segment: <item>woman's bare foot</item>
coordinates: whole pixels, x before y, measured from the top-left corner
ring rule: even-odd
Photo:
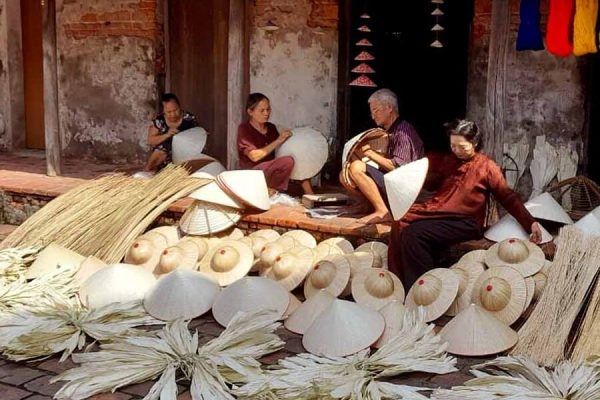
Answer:
[[[389,212],[386,210],[387,211],[383,212],[376,211],[359,219],[357,222],[365,224],[375,224],[392,222],[393,220]]]

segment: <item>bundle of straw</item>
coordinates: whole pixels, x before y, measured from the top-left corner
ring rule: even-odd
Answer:
[[[565,359],[566,345],[575,320],[585,300],[597,272],[598,262],[600,258],[600,237],[586,236],[573,226],[564,226],[559,233],[559,242],[552,267],[549,272],[545,289],[540,298],[536,307],[529,318],[519,331],[519,341],[510,354],[526,356],[545,366],[552,366]]]
[[[9,248],[0,250],[0,286],[4,286],[13,282],[22,280],[22,277],[25,271],[35,259],[41,247],[36,246],[31,246],[33,247],[13,248]]]
[[[101,178],[82,185],[56,198],[32,216],[1,243],[0,248],[41,245],[53,242],[86,256],[95,256],[108,263],[116,263],[122,259],[132,241],[144,231],[174,201],[185,196],[209,181],[204,179],[189,178],[186,169],[170,165],[150,180],[142,180],[116,175]]]
[[[202,347],[198,347],[198,333],[191,334],[183,320],[172,321],[154,336],[132,336],[115,339],[110,343],[102,344],[100,352],[73,354],[73,360],[81,365],[54,378],[51,382],[68,381],[55,395],[56,399],[78,400],[87,398],[95,394],[116,390],[121,387],[154,379],[160,375],[159,379],[144,398],[148,400],[167,399],[177,399],[177,391],[176,374],[179,370],[187,380],[191,381],[190,395],[194,399],[206,400],[213,399],[234,399],[230,392],[230,385],[247,382],[262,372],[256,359],[282,348],[284,344],[273,332],[281,325],[276,322],[277,316],[270,312],[262,311],[257,313],[237,314],[222,334]]]
[[[549,371],[524,357],[501,357],[492,361],[475,366],[471,373],[477,377],[467,382],[462,386],[454,387],[450,390],[436,390],[430,398],[434,400],[484,400],[517,399],[550,399],[554,400],[595,399],[600,398],[600,372],[589,365],[561,362],[553,371]]]
[[[256,378],[236,391],[237,395],[243,398],[274,399],[402,399],[426,399],[416,392],[423,389],[378,382],[376,378],[395,376],[404,373],[418,371],[442,374],[456,371],[455,364],[456,360],[445,353],[446,344],[440,343],[440,337],[433,332],[434,326],[425,324],[424,312],[421,307],[417,312],[409,312],[405,314],[402,328],[397,335],[370,356],[367,350],[348,357],[321,357],[310,354],[301,354],[281,360],[276,369],[266,371],[264,375]]]
[[[584,361],[591,355],[600,355],[600,280],[597,280],[594,291],[579,329],[576,340],[573,345],[573,351],[571,355],[571,361]]]
[[[12,360],[19,361],[39,358],[62,352],[60,362],[66,360],[76,349],[81,350],[86,342],[86,335],[101,341],[107,340],[124,333],[136,326],[144,325],[161,324],[161,322],[147,315],[140,301],[119,304],[115,303],[93,310],[89,310],[83,307],[77,299],[68,299],[58,297],[51,303],[30,311],[14,313],[0,319],[0,345],[3,351],[3,355]]]

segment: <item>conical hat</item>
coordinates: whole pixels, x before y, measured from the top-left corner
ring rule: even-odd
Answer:
[[[320,290],[313,296],[307,299],[284,321],[285,328],[292,332],[299,334],[304,334],[317,317],[332,304],[335,298],[332,294],[325,290]]]
[[[585,233],[591,235],[600,236],[600,205],[575,223],[575,226]]]
[[[457,262],[457,264],[467,264],[473,262],[480,262],[484,263],[485,261],[486,250],[473,250],[464,254]]]
[[[472,297],[473,302],[488,311],[496,318],[508,325],[512,325],[521,315],[524,311],[527,298],[527,287],[523,276],[515,269],[511,267],[504,266],[502,267],[492,267],[482,273],[477,280],[474,286]]]
[[[405,293],[402,283],[395,274],[384,269],[378,268],[370,268],[362,271],[353,277],[351,286],[352,288],[352,295],[356,302],[375,310],[379,310],[389,303],[395,300],[402,302],[404,301]]]
[[[167,238],[162,234],[158,232],[148,232],[137,238],[131,245],[124,259],[125,263],[139,266],[151,272],[153,272],[158,264],[163,250],[168,246]]]
[[[368,242],[361,245],[356,248],[355,251],[364,251],[371,252],[374,257],[373,263],[373,267],[377,268],[381,268],[388,269],[388,264],[387,260],[388,256],[388,247],[385,243],[374,241]]]
[[[448,310],[444,315],[454,316],[466,308],[472,303],[471,299],[473,288],[478,277],[485,269],[485,264],[481,261],[461,262],[461,260],[449,268],[459,275],[459,287],[456,299],[454,301]]]
[[[177,269],[195,270],[197,265],[199,254],[198,245],[188,239],[187,241],[180,241],[177,245],[166,248],[161,254],[160,260],[155,272],[157,274],[161,274],[168,273]]]
[[[352,244],[346,239],[342,237],[334,237],[322,241],[319,243],[317,247],[320,245],[332,245],[338,247],[343,253],[348,254],[353,252],[354,248]]]
[[[287,308],[283,315],[283,318],[286,319],[298,309],[302,303],[297,297],[290,292],[289,293],[289,303]]]
[[[40,277],[49,273],[53,273],[61,269],[78,267],[85,259],[85,257],[60,245],[53,243],[51,243],[39,252],[35,260],[25,272],[25,279],[32,279]]]
[[[278,256],[272,266],[264,276],[277,282],[288,291],[290,291],[297,287],[304,279],[309,272],[311,267],[314,254],[313,250],[304,246],[295,246]]]
[[[109,265],[101,260],[94,256],[89,256],[81,263],[79,268],[74,277],[74,285],[78,287],[93,274],[99,270]]]
[[[429,322],[438,318],[447,311],[457,295],[459,286],[459,277],[455,272],[446,268],[437,268],[429,271],[419,277],[406,296],[405,304],[408,309],[415,309],[422,305],[426,314],[425,321]]]
[[[496,354],[507,350],[514,346],[518,340],[518,336],[516,332],[507,325],[497,319],[490,313],[475,304],[471,305],[459,313],[456,317],[449,321],[439,333],[443,341],[448,343],[447,351],[452,354],[464,356],[483,356]]]
[[[427,158],[421,158],[421,159],[405,164],[389,172],[384,175],[384,181],[391,212],[394,220],[398,220],[403,217],[415,201],[424,183],[427,173],[429,162]]]
[[[378,348],[386,344],[398,334],[402,328],[405,312],[406,314],[406,309],[400,300],[393,300],[385,305],[384,307],[379,310],[380,314],[384,317],[385,325],[383,333],[377,342],[372,347]]]
[[[90,309],[94,309],[102,307],[112,303],[124,303],[129,301],[142,300],[147,292],[155,285],[156,280],[153,274],[148,270],[135,265],[125,264],[113,264],[101,269],[89,277],[82,285],[79,291],[79,297],[81,302]]]
[[[325,258],[329,256],[336,255],[343,255],[344,253],[339,247],[333,244],[321,242],[317,246],[315,250],[314,263],[316,263]]]
[[[530,276],[541,270],[545,262],[545,256],[542,250],[535,244],[527,240],[512,239],[508,239],[495,244],[488,249],[485,258],[485,262],[488,267],[507,266],[511,266],[521,273],[525,277]]]
[[[248,236],[253,237],[251,238],[257,237],[261,237],[266,238],[267,242],[271,242],[277,240],[281,235],[276,231],[272,229],[261,229],[256,231],[249,234]]]
[[[180,231],[178,227],[173,225],[164,225],[166,226],[161,226],[154,228],[147,232],[148,233],[152,232],[155,233],[159,233],[163,235],[167,240],[167,246],[175,246],[182,236]]]
[[[308,232],[303,230],[297,229],[299,230],[292,230],[284,233],[281,237],[291,237],[295,239],[299,243],[302,245],[313,249],[317,247],[317,243],[315,238]]]
[[[181,240],[182,242],[189,241],[195,244],[198,250],[198,255],[197,260],[199,261],[205,256],[209,249],[208,241],[207,238],[202,237],[198,236],[194,236],[188,235],[189,236],[184,236]]]
[[[215,204],[237,209],[242,209],[245,207],[234,198],[230,196],[224,191],[223,191],[215,181],[212,181],[201,187],[187,196],[201,201]]]
[[[234,171],[225,171],[221,173],[216,177],[216,181],[225,191],[234,195],[240,201],[252,207],[262,210],[268,210],[270,207],[269,195],[264,173],[262,170],[236,170]]]
[[[348,284],[350,277],[350,264],[344,256],[340,255],[331,255],[317,262],[306,278],[304,285],[304,294],[307,299],[312,297],[322,290],[324,290],[336,297],[340,295]]]
[[[244,237],[246,237],[245,236],[244,232],[240,229],[236,227],[234,227],[229,233],[227,237],[229,239],[238,240]]]
[[[363,142],[370,137],[378,138],[385,137],[387,141],[389,135],[386,131],[380,128],[373,128],[365,131],[357,135],[350,139],[344,144],[342,158],[342,164],[352,161],[356,149],[358,149],[359,145],[370,144],[369,142]]]
[[[250,247],[253,253],[254,258],[252,266],[249,272],[256,272],[260,271],[262,265],[263,265],[260,259],[260,254],[262,249],[267,243],[265,238],[258,236],[254,237],[246,236],[237,240],[242,243]]]
[[[227,229],[236,224],[241,218],[240,210],[209,203],[203,202],[196,200],[187,209],[180,219],[179,225],[182,231],[189,235],[207,235],[217,233]]]
[[[175,164],[179,164],[183,162],[202,158],[202,152],[206,144],[207,136],[207,131],[200,127],[196,127],[177,133],[172,139],[172,159]]]
[[[209,172],[199,170],[194,172],[188,177],[207,180],[209,181],[213,181],[215,179],[215,175],[209,173]]]
[[[319,173],[327,160],[329,152],[327,140],[321,133],[309,127],[292,128],[292,136],[277,148],[275,153],[275,157],[290,156],[294,159],[294,166],[291,173],[291,179],[296,180],[303,180],[311,178]]]
[[[272,280],[260,277],[244,277],[221,291],[214,304],[212,309],[213,315],[216,321],[223,326],[227,326],[233,317],[239,312],[254,312],[260,310],[273,310],[279,317],[283,316],[289,304],[289,294],[282,286]]]
[[[529,240],[529,235],[511,214],[506,214],[484,233],[484,237],[491,241],[500,242],[500,241],[512,238],[517,238],[523,240]],[[542,234],[541,244],[552,241],[553,237],[540,223]]]
[[[204,172],[209,174],[215,177],[219,174],[227,170],[226,169],[219,161],[212,159],[215,160],[198,169],[196,172]],[[206,157],[213,158],[203,154],[203,158],[208,158]],[[193,174],[189,176],[193,176],[195,174]]]
[[[205,313],[210,310],[216,298],[220,291],[218,284],[210,279],[200,272],[182,269],[177,269],[160,277],[156,283],[146,294],[144,300],[144,306],[148,314],[158,319],[166,321],[171,321],[179,318],[190,319],[195,318]]]
[[[248,246],[238,241],[230,240],[222,240],[215,247],[211,248],[207,254],[202,260],[199,265],[199,270],[207,275],[216,279],[221,286],[226,286],[238,280],[246,275],[252,266],[254,258],[252,251]]]
[[[350,301],[335,299],[314,321],[306,331],[302,341],[304,348],[312,354],[332,357],[343,357],[357,352],[367,348],[377,341],[383,332],[385,324],[382,314]]]
[[[351,294],[351,283],[354,276],[364,269],[373,267],[374,257],[373,253],[365,251],[354,251],[353,253],[343,254],[350,264],[350,279],[347,286],[342,293],[341,296],[342,298]]]
[[[531,304],[533,300],[535,291],[535,281],[532,275],[531,277],[526,277],[525,279],[527,294],[524,310],[528,310],[527,309]]]
[[[573,224],[573,220],[571,218],[559,203],[553,198],[551,194],[545,192],[526,202],[525,206],[534,218],[557,222],[565,224]]]
[[[539,272],[532,276],[535,285],[534,289],[533,300],[540,298],[540,297],[544,290],[547,282],[547,276],[543,272]]]
[[[265,244],[261,250],[260,259],[264,264],[270,268],[275,261],[278,256],[284,252],[299,244],[295,239],[289,236],[283,236],[276,240],[276,241]]]

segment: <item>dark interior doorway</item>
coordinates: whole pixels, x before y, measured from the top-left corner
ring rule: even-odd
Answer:
[[[427,150],[447,149],[447,140],[443,131],[443,123],[466,114],[466,100],[469,34],[473,15],[473,0],[450,1],[437,5],[428,0],[393,1],[377,0],[341,1],[340,36],[340,95],[339,122],[341,143],[364,130],[373,127],[367,102],[368,97],[379,88],[389,88],[398,94],[402,107],[402,116],[415,126],[423,139]],[[371,51],[376,60],[368,62],[377,72],[371,76],[378,88],[348,86],[349,82],[359,75],[349,71],[361,62],[353,59],[362,50]],[[436,34],[430,29],[436,24],[436,16],[431,15],[438,5],[445,15],[437,17],[444,31],[438,33],[438,38],[443,44],[442,49],[429,46],[436,38]],[[359,47],[354,44],[363,37],[373,42],[373,47]],[[362,32],[356,29],[365,23],[372,32]],[[359,17],[366,12],[371,18],[366,20]]]
[[[589,55],[590,67],[589,92],[590,104],[590,119],[587,148],[587,166],[586,175],[595,182],[600,183],[600,157],[598,157],[598,149],[600,149],[600,54]]]

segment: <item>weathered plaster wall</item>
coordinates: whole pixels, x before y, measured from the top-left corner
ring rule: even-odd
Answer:
[[[293,127],[310,125],[329,137],[336,137],[336,109],[338,46],[338,4],[337,0],[256,0],[251,10],[250,53],[250,90],[262,92],[271,99],[273,110],[271,121],[282,126]],[[277,31],[269,32],[262,29],[270,20],[280,27]]]
[[[89,155],[100,159],[125,160],[140,160],[147,154],[146,137],[149,115],[153,112],[157,93],[156,79],[157,67],[157,43],[162,27],[159,21],[162,1],[150,0],[124,1],[114,0],[84,1],[64,0],[57,6],[57,41],[59,65],[59,96],[62,148],[65,156],[82,156]]]
[[[543,134],[553,146],[564,145],[571,141],[578,142],[580,159],[584,152],[581,145],[585,134],[585,111],[586,95],[585,58],[572,56],[565,58],[556,57],[545,50],[516,52],[515,46],[519,20],[518,1],[511,0],[512,11],[511,20],[511,36],[509,40],[510,49],[507,60],[507,69],[504,132],[506,143],[530,142],[530,154],[525,175],[521,179],[520,191],[527,195],[530,187],[530,177],[528,169],[536,136]],[[470,50],[470,59],[467,116],[483,125],[485,117],[486,85],[488,51],[491,22],[491,0],[476,0]],[[545,35],[548,0],[542,0],[541,4],[542,20],[541,27]]]

